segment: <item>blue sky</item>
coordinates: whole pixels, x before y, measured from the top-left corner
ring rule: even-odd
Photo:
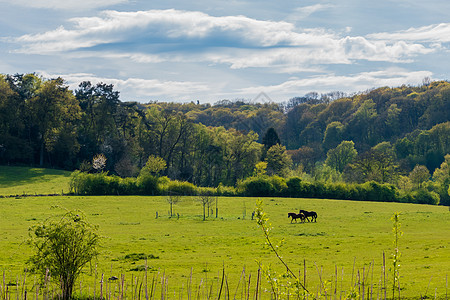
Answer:
[[[282,101],[314,91],[320,93],[339,91],[351,93],[382,86],[419,85],[426,76],[436,80],[448,80],[450,67],[450,1],[442,0],[415,1],[397,0],[360,1],[355,0],[329,1],[273,1],[203,0],[191,2],[179,0],[153,1],[129,0],[0,0],[0,73],[9,74],[36,72],[46,78],[63,77],[73,90],[83,80],[113,84],[120,93],[122,101],[188,101],[215,102],[222,99],[253,99],[263,92],[275,101]]]

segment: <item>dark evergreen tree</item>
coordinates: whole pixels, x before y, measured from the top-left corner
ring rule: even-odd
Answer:
[[[265,150],[267,150],[273,146],[277,144],[281,144],[280,140],[277,133],[274,128],[273,129],[272,127],[268,129],[265,134],[262,141],[264,145]]]
[[[266,157],[267,151],[273,146],[281,143],[277,133],[273,127],[270,127],[266,132],[262,140],[262,142],[264,146],[262,150],[262,155],[261,160],[263,161]]]

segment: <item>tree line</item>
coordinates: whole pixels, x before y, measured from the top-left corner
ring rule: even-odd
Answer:
[[[62,78],[45,79],[33,74],[0,75],[0,164],[35,165],[94,173],[93,158],[100,153],[106,158],[103,170],[123,178],[137,177],[151,156],[161,158],[166,164],[160,175],[168,178],[207,187],[234,186],[250,177],[263,176],[299,177],[308,182],[327,182],[362,183],[371,181],[383,184],[391,184],[403,190],[424,189],[438,193],[442,203],[448,203],[448,178],[445,155],[450,154],[450,83],[445,81],[427,82],[420,86],[383,87],[350,96],[337,92],[321,95],[313,93],[281,103],[255,103],[243,100],[222,100],[212,105],[197,102],[171,103],[152,101],[145,104],[121,101],[119,92],[112,85],[83,81],[72,92]]]

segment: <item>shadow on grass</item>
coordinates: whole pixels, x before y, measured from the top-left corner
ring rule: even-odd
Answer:
[[[43,182],[47,182],[53,178],[63,177],[65,178],[70,177],[71,172],[60,170],[48,169],[36,168],[20,167],[0,166],[0,188],[5,188],[9,187],[25,185],[30,184],[38,184]]]

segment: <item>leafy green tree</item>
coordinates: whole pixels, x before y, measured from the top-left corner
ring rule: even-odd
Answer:
[[[416,187],[417,188],[421,188],[423,183],[429,179],[431,175],[429,171],[425,166],[421,165],[418,165],[409,173],[409,177],[411,181]]]
[[[433,101],[430,101],[426,108],[426,110],[420,120],[429,128],[435,125],[449,121],[448,113],[450,109],[450,85],[440,87],[438,94],[433,97]]]
[[[322,145],[326,152],[330,149],[336,148],[341,142],[343,139],[344,125],[340,122],[335,121],[328,124],[326,128]]]
[[[407,191],[411,191],[413,187],[413,185],[409,176],[404,176],[400,175],[397,182],[397,187],[402,190]]]
[[[284,147],[279,144],[277,144],[268,149],[265,161],[267,162],[267,172],[269,175],[273,175],[286,176],[289,170],[292,165],[292,161],[291,157],[287,154],[285,145]]]
[[[259,162],[255,165],[255,175],[258,176],[266,175],[267,163],[268,162],[261,162],[263,161]]]
[[[152,175],[156,175],[163,171],[166,167],[166,163],[164,159],[160,157],[152,155],[150,155],[147,160],[147,161],[145,165],[141,170],[141,174],[147,173]]]
[[[30,227],[30,243],[36,253],[29,260],[35,272],[43,276],[48,271],[52,278],[55,278],[62,289],[62,299],[67,300],[71,298],[75,282],[83,267],[98,255],[99,236],[97,233],[97,227],[87,222],[81,213],[72,211],[67,213],[60,218],[54,218],[46,221],[42,224]]]
[[[21,163],[34,164],[35,145],[39,144],[38,137],[36,133],[36,126],[32,121],[32,111],[29,105],[31,100],[42,83],[42,79],[33,74],[29,74],[23,75],[18,74],[14,75],[0,75],[0,146],[0,159],[7,163]]]
[[[195,130],[192,136],[192,142],[191,140],[192,147],[190,153],[184,155],[185,159],[185,162],[192,166],[193,170],[192,180],[196,185],[203,186],[218,186],[222,180],[223,172],[226,166],[224,162],[224,150],[217,139],[216,140],[215,128],[207,127],[201,124],[192,126]]]
[[[85,123],[87,126],[87,133],[93,136],[97,144],[100,144],[108,136],[116,133],[116,129],[115,114],[120,103],[118,91],[114,91],[114,86],[111,84],[97,83],[96,85],[92,85],[90,81],[85,81],[79,84],[79,89],[75,91],[75,95],[79,102],[81,108],[85,114],[86,118]]]
[[[397,104],[393,103],[389,107],[387,111],[386,124],[388,131],[386,132],[391,134],[389,136],[394,135],[401,131],[400,121],[399,117],[402,110],[400,107],[399,109]]]
[[[360,105],[356,112],[352,115],[352,119],[349,124],[346,128],[348,132],[351,139],[355,141],[359,141],[365,145],[369,145],[372,143],[374,131],[374,119],[378,116],[374,101],[371,99],[367,99]]]
[[[317,164],[314,171],[314,177],[315,181],[323,182],[328,183],[334,183],[342,181],[342,174],[335,169],[330,166],[326,164]]]
[[[75,98],[72,93],[64,83],[62,77],[44,82],[40,88],[36,91],[36,95],[30,100],[30,107],[32,114],[32,118],[35,124],[37,124],[39,130],[40,156],[39,164],[42,166],[44,163],[44,151],[46,150],[51,153],[57,151],[58,140],[64,133],[70,135],[67,137],[73,139],[71,154],[78,152],[79,145],[76,141],[76,132],[72,129],[80,118],[80,108]]]
[[[441,204],[446,205],[450,205],[450,196],[448,193],[448,191],[450,187],[450,154],[445,155],[445,161],[441,164],[440,168],[436,169],[433,174],[433,180],[435,183],[437,187],[436,189],[439,194],[441,198]]]
[[[355,145],[353,141],[342,141],[336,148],[332,149],[327,152],[327,158],[325,162],[327,165],[342,173],[347,164],[351,163],[356,157],[358,153],[354,146]]]
[[[214,129],[215,138],[215,142],[222,150],[223,155],[224,171],[222,182],[226,184],[233,185],[239,180],[253,174],[254,167],[261,155],[261,151],[262,145],[256,142],[258,140],[258,136],[256,133],[252,132],[245,134],[234,129],[226,130],[222,127]]]
[[[398,176],[398,166],[395,162],[393,156],[386,152],[376,151],[372,149],[361,154],[345,169],[344,174],[347,181],[361,183],[373,180],[380,183],[388,183],[395,182]]]

